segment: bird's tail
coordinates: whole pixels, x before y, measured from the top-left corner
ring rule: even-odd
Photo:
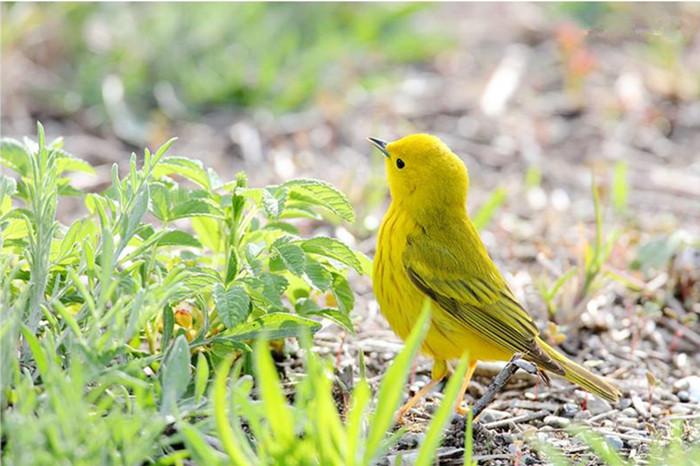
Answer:
[[[620,390],[615,386],[601,377],[594,374],[578,364],[574,362],[540,339],[538,339],[538,345],[555,361],[563,368],[564,372],[563,377],[569,381],[574,383],[591,393],[611,402],[617,402],[621,395]]]

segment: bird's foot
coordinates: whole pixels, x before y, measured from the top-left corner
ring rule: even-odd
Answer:
[[[531,374],[537,374],[537,368],[534,364],[522,359],[520,354],[516,353],[511,359],[496,376],[483,395],[474,405],[472,412],[473,419],[476,419],[481,413],[493,400],[496,394],[502,390],[518,369],[521,369]]]

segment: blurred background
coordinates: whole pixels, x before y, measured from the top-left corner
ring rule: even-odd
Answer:
[[[498,225],[528,236],[539,228],[514,228],[520,218],[543,219],[550,229],[559,219],[568,225],[591,217],[590,173],[596,173],[604,189],[621,176],[625,178],[624,208],[629,216],[652,230],[700,229],[700,4],[627,4],[605,3],[530,4],[120,4],[2,4],[2,135],[16,137],[34,134],[36,120],[42,120],[50,137],[64,136],[68,150],[98,166],[98,175],[74,181],[87,190],[103,188],[112,162],[126,162],[130,154],[177,136],[176,153],[200,159],[228,180],[239,170],[246,170],[254,184],[272,183],[298,176],[317,176],[335,184],[349,194],[360,215],[350,231],[359,241],[372,238],[386,201],[382,161],[364,140],[368,135],[392,140],[411,132],[436,132],[465,160],[474,179],[470,207],[481,205],[498,189],[497,203],[507,212]],[[67,204],[60,215],[74,215]]]

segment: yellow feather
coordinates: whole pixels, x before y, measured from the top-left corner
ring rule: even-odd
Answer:
[[[489,256],[466,211],[466,204],[469,181],[467,170],[460,158],[436,137],[424,133],[405,137],[384,147],[387,176],[392,198],[392,202],[380,228],[373,274],[374,289],[382,312],[392,328],[403,340],[407,337],[422,308],[425,298],[434,302],[431,326],[423,345],[423,351],[434,358],[441,373],[445,362],[469,353],[472,360],[509,360],[517,351],[540,368],[555,373],[608,400],[617,400],[621,394],[616,387],[571,361],[541,340],[537,327],[528,313],[516,300],[503,277]]]

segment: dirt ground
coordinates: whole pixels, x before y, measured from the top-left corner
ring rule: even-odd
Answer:
[[[627,458],[643,458],[651,438],[664,434],[673,418],[686,421],[686,440],[700,441],[700,323],[700,251],[689,248],[652,273],[630,269],[640,244],[681,231],[700,237],[700,102],[686,85],[686,73],[700,74],[700,10],[652,5],[630,13],[632,25],[595,29],[579,41],[577,29],[549,18],[543,5],[521,4],[445,5],[429,18],[457,32],[458,46],[425,65],[403,67],[387,85],[371,93],[359,87],[321,95],[309,110],[280,116],[261,111],[215,113],[194,121],[171,121],[154,131],[152,144],[177,134],[175,153],[201,159],[225,177],[246,169],[254,186],[306,175],[326,179],[347,193],[358,210],[358,225],[332,228],[314,224],[304,225],[307,233],[331,233],[373,257],[377,227],[388,201],[381,160],[365,140],[368,135],[391,140],[411,132],[430,132],[442,137],[465,161],[472,177],[468,209],[473,212],[498,188],[504,188],[508,197],[482,235],[492,255],[545,334],[571,356],[616,381],[625,395],[617,406],[591,397],[563,380],[553,379],[550,388],[537,383],[534,377],[520,372],[479,419],[474,454],[485,464],[541,464],[534,447],[538,441],[561,448],[571,458],[584,458],[587,449],[565,429],[575,423],[594,428]],[[81,114],[51,118],[25,102],[13,102],[2,114],[3,136],[32,135],[34,119],[41,116],[50,136],[64,135],[67,149],[99,166],[98,177],[75,180],[83,186],[97,191],[109,182],[109,167],[115,160],[124,163],[133,146],[106,130],[86,127]],[[354,313],[357,335],[344,335],[331,325],[316,335],[320,351],[338,355],[339,367],[356,369],[359,351],[363,351],[374,383],[402,345],[381,316],[368,277],[355,277],[353,284],[358,299]],[[580,262],[583,243],[592,241],[595,229],[591,185],[592,173],[603,191],[605,234],[618,232],[605,270],[627,280],[600,279],[597,288],[583,300],[576,299],[576,278],[562,288],[552,326],[537,283],[551,283]],[[655,29],[690,28],[694,34],[683,56],[684,67],[665,69],[654,65],[641,45]],[[389,455],[388,462],[401,453],[407,463],[441,397],[436,391],[407,416],[409,433]],[[440,450],[439,464],[460,464],[464,440],[462,420],[455,418]],[[626,212],[615,211],[610,204],[613,169],[620,160],[626,162],[629,185]],[[478,398],[500,367],[495,363],[480,364],[466,400]],[[409,390],[415,390],[429,380],[430,361],[419,357]],[[64,205],[59,215],[66,219],[80,214],[78,203]]]

